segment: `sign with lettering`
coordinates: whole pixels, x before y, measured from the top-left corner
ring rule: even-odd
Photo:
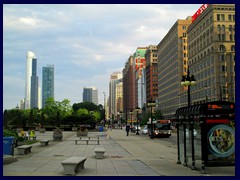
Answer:
[[[192,17],[192,22],[194,22],[198,17],[210,4],[203,4]]]

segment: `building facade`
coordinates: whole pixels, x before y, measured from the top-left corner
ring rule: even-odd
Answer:
[[[117,88],[119,84],[122,84],[122,73],[120,72],[115,72],[110,75],[109,92],[109,115],[110,119],[116,119],[119,113],[117,105],[118,100],[119,96],[121,100],[122,94],[122,89],[121,92],[119,88]]]
[[[31,84],[32,68],[32,60],[35,59],[36,59],[36,57],[34,53],[30,51],[27,51],[26,59],[25,70],[25,94],[24,105],[24,109],[28,109],[32,107],[30,105],[31,101]]]
[[[38,59],[34,58],[32,60],[32,68],[31,83],[30,99],[30,108],[38,108],[38,96],[39,98],[38,89],[39,91],[38,83],[37,68],[37,60]]]
[[[133,62],[134,70],[133,76],[135,85],[134,86],[134,93],[135,97],[134,98],[133,104],[134,110],[136,107],[140,107],[143,103],[143,99],[146,99],[144,98],[143,97],[143,91],[145,92],[144,88],[140,87],[145,85],[146,84],[144,80],[145,76],[143,74],[144,71],[143,70],[146,66],[146,62],[145,55],[147,48],[148,47],[138,47],[136,50],[136,51],[133,56],[134,60]]]
[[[130,119],[130,114],[129,112],[133,110],[136,107],[132,106],[134,105],[134,99],[135,95],[134,92],[135,86],[133,72],[134,67],[133,64],[134,59],[132,55],[128,58],[128,59],[122,72],[123,76],[123,113],[123,118],[126,120]]]
[[[187,73],[187,64],[188,60],[187,53],[187,30],[188,26],[192,23],[191,17],[186,17],[188,18],[184,20],[178,19],[168,32],[162,40],[157,46],[158,55],[157,53],[158,63],[157,65],[158,69],[158,95],[156,108],[162,111],[163,116],[168,117],[174,116],[175,113],[178,107],[179,109],[180,88],[180,84],[182,75]]]
[[[47,99],[51,97],[54,98],[54,78],[55,80],[54,76],[55,72],[54,74],[54,65],[47,65],[47,66],[42,68],[42,107],[44,107]]]
[[[198,16],[188,28],[188,52],[190,72],[194,75],[197,83],[196,86],[191,87],[191,94],[192,104],[197,104],[210,101],[215,101],[219,100],[235,102],[235,4],[209,4],[205,10]],[[186,95],[184,96],[181,102],[186,101]]]
[[[98,105],[98,92],[97,88],[93,87],[84,87],[83,90],[83,102],[92,102],[96,105]]]
[[[157,65],[158,61],[157,56],[157,45],[150,45],[147,50],[145,55],[146,61],[146,101],[148,102],[152,101],[156,101],[156,99],[158,95],[158,72]]]

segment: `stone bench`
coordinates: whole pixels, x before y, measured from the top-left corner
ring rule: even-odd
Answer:
[[[84,164],[87,158],[85,157],[71,157],[61,162],[62,165],[64,169],[64,174],[67,175],[72,175],[72,176],[76,175],[77,172],[81,170],[79,169],[84,169]]]
[[[100,143],[98,142],[100,142],[99,138],[95,139],[89,139],[91,138],[86,139],[82,139],[80,138],[79,140],[75,140],[75,145],[77,145],[77,142],[80,141],[85,141],[87,145],[88,145],[90,141],[94,141],[97,142],[98,146]]]
[[[105,148],[95,148],[95,155],[96,153],[95,157],[98,159],[103,159],[104,158]]]
[[[93,139],[98,140],[99,140],[99,137],[88,137],[87,136],[88,140],[92,140],[90,139],[95,140]],[[86,137],[80,137],[80,140],[87,140]]]
[[[32,137],[33,140],[36,140],[37,136],[29,136],[29,141]]]
[[[41,140],[40,142],[41,146],[48,146],[49,142],[49,140]]]
[[[32,145],[24,145],[17,147],[18,153],[18,154],[22,155],[27,154],[31,152]]]

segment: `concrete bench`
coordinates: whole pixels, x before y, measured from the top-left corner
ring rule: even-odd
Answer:
[[[49,142],[49,140],[41,140],[40,142],[41,146],[48,146]]]
[[[96,153],[95,157],[98,159],[103,159],[104,158],[105,148],[95,148],[95,155]]]
[[[62,165],[64,169],[64,174],[67,175],[72,175],[72,176],[76,175],[77,172],[81,170],[79,169],[84,169],[84,164],[87,158],[85,157],[71,157],[61,162]]]
[[[93,140],[96,139],[94,140],[99,140],[99,137],[89,137],[85,138],[87,137],[80,137],[80,140],[87,140],[87,139],[88,138],[88,140],[91,140],[91,139]]]
[[[18,154],[22,155],[30,153],[31,151],[32,146],[30,145],[24,145],[17,147],[18,153]]]
[[[32,137],[32,140],[36,140],[37,136],[29,136],[29,141]]]
[[[99,141],[99,139],[81,139],[79,140],[75,140],[75,145],[77,145],[77,142],[80,141],[85,141],[88,146],[89,142],[93,141],[97,142],[98,146],[100,144]]]

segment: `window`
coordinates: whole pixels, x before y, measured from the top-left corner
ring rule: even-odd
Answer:
[[[221,60],[224,61],[225,60],[225,56],[223,55],[221,55]]]
[[[225,46],[224,45],[220,45],[219,48],[219,49],[221,52],[225,52]]]
[[[225,41],[226,39],[226,38],[225,34],[222,34],[222,41]]]
[[[229,31],[232,31],[232,25],[229,25]]]
[[[233,21],[235,21],[235,15],[233,15]]]
[[[225,72],[225,66],[222,66],[222,72]]]
[[[221,20],[224,21],[225,21],[225,15],[223,14],[221,14]]]
[[[225,25],[222,25],[222,33],[225,33]]]
[[[220,21],[220,14],[217,14],[217,21]]]
[[[182,26],[182,29],[186,29],[186,26]]]
[[[186,37],[186,33],[183,33],[183,37]]]
[[[232,15],[228,15],[228,20],[231,21],[232,21]]]

